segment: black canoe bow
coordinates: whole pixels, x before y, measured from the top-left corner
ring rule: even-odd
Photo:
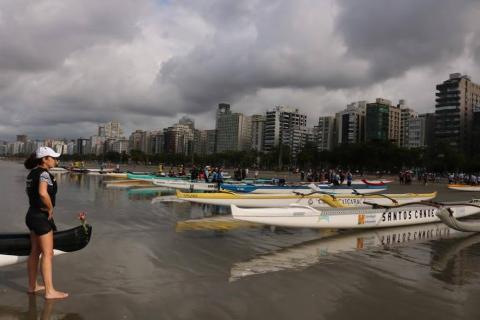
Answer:
[[[70,229],[62,231],[54,232],[54,249],[66,252],[71,252],[79,250],[85,247],[89,243],[92,233],[92,227],[87,224],[84,226],[80,225],[80,226]],[[15,233],[10,234],[0,234],[0,255],[29,256],[31,248],[30,235],[29,233]]]

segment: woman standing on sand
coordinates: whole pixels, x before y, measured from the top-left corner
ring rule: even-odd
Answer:
[[[60,299],[68,297],[67,293],[61,292],[54,289],[52,278],[53,240],[53,232],[57,230],[53,218],[53,209],[55,205],[55,198],[57,191],[57,184],[53,176],[48,170],[56,166],[58,157],[61,155],[48,147],[40,147],[25,160],[24,164],[25,168],[31,170],[26,181],[26,190],[29,200],[29,207],[26,217],[26,223],[30,231],[31,249],[27,265],[29,280],[28,293],[36,293],[45,289],[45,299]],[[44,286],[37,284],[37,274],[40,254],[42,254],[41,264],[41,268]]]

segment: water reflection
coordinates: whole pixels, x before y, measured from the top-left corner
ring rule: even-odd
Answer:
[[[408,243],[424,242],[434,240],[468,236],[469,235],[452,229],[441,223],[423,225],[380,229],[361,231],[355,231],[336,233],[317,240],[309,241],[263,255],[259,255],[251,260],[234,264],[230,272],[230,281],[234,281],[249,276],[291,269],[302,269],[317,263],[328,256],[344,252],[380,248],[388,249]]]
[[[460,285],[466,284],[470,280],[478,276],[478,266],[480,263],[480,234],[476,233],[474,234],[470,234],[466,238],[447,241],[432,243],[432,271],[431,273],[433,277],[449,284]]]
[[[60,300],[46,300],[42,297],[30,294],[28,294],[27,299],[28,309],[26,310],[20,307],[8,306],[0,306],[0,317],[3,319],[19,319],[35,320],[39,319],[43,320],[58,319],[68,319],[72,320],[79,319],[83,319],[83,317],[76,313],[55,313],[54,307],[56,303],[60,303]]]

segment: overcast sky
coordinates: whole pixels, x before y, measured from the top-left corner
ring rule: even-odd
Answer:
[[[94,134],[99,123],[115,120],[121,122],[127,134],[136,129],[153,130],[171,125],[184,115],[190,115],[201,129],[214,128],[215,108],[219,102],[230,102],[233,110],[247,114],[262,113],[276,105],[288,105],[297,107],[308,115],[310,125],[314,124],[320,115],[332,115],[353,101],[385,97],[395,102],[404,97],[412,108],[422,112],[434,111],[435,84],[447,79],[450,73],[459,72],[471,75],[473,81],[480,82],[480,3],[476,0],[250,0],[163,0],[0,0],[0,139],[13,139],[16,134],[25,133],[34,138],[57,137],[88,137]]]

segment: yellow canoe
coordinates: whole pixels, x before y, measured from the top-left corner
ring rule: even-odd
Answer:
[[[205,204],[224,206],[229,206],[233,204],[240,207],[279,207],[286,206],[293,204],[309,205],[315,207],[347,207],[367,205],[371,203],[382,205],[393,205],[430,200],[436,197],[437,192],[418,194],[414,193],[396,194],[378,194],[356,195],[345,194],[335,196],[323,194],[297,195],[293,194],[239,194],[231,192],[203,193],[185,193],[177,190],[177,198],[191,202]]]

